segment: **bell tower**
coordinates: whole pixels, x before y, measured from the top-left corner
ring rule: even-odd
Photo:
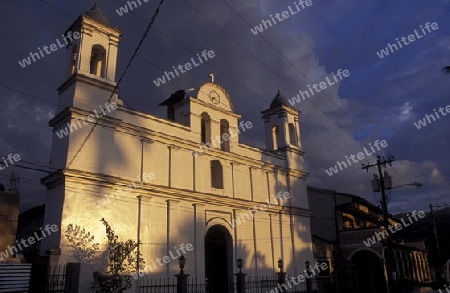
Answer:
[[[118,49],[118,45],[122,31],[112,26],[104,15],[100,10],[99,6],[95,4],[92,9],[79,16],[66,31],[64,35],[69,42],[66,46],[68,53],[66,66],[67,70],[67,74],[63,83],[58,89],[59,100],[57,113],[68,107],[76,107],[86,109],[96,108],[108,100],[116,84],[115,79]],[[76,31],[79,35],[78,39],[71,37]],[[115,95],[112,100],[117,102],[117,95]]]
[[[266,149],[271,152],[284,158],[287,177],[288,192],[293,196],[289,200],[289,205],[301,207],[308,207],[305,182],[307,174],[305,170],[304,152],[302,148],[300,136],[299,111],[291,107],[287,99],[281,95],[280,91],[278,91],[268,110],[262,111],[262,115],[265,125]]]
[[[286,98],[281,95],[279,90],[271,104],[269,109],[262,112],[265,125],[266,148],[270,151],[280,152],[284,152],[291,149],[294,150],[301,150],[301,145],[299,125],[299,111],[289,106]]]

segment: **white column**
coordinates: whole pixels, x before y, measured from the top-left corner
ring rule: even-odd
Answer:
[[[197,203],[193,204],[194,210],[194,234],[195,232],[194,239],[195,239],[193,244],[194,248],[195,255],[194,266],[194,276],[196,277],[205,278],[205,238],[204,240],[205,234],[205,208],[204,204]]]
[[[175,247],[179,247],[178,238],[179,240],[179,229],[180,225],[179,220],[179,201],[175,200],[167,200],[167,246],[166,255],[172,260],[168,263],[164,265],[166,265],[167,278],[171,278],[173,274],[175,274],[179,272],[178,260],[173,260],[171,255],[177,256],[176,252]]]

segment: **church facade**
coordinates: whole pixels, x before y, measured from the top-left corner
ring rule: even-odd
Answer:
[[[239,142],[240,135],[252,131],[253,122],[243,120],[235,111],[230,94],[213,79],[192,91],[178,91],[160,104],[167,107],[167,117],[161,118],[131,109],[113,92],[116,85],[116,64],[121,31],[111,25],[95,5],[91,10],[81,15],[66,32],[80,31],[81,37],[72,41],[68,46],[67,78],[58,89],[59,97],[56,115],[49,123],[53,130],[50,166],[54,172],[41,180],[47,187],[45,223],[58,225],[58,232],[43,240],[42,251],[61,249],[58,264],[78,261],[64,234],[69,225],[79,225],[92,233],[102,249],[106,248],[105,228],[100,220],[105,218],[122,240],[133,239],[140,242],[139,249],[146,263],[145,274],[156,277],[171,277],[180,271],[177,259],[162,263],[156,259],[175,258],[183,252],[187,260],[185,272],[195,277],[206,277],[212,282],[226,286],[227,280],[237,271],[236,261],[240,256],[244,261],[243,271],[250,275],[268,275],[278,271],[277,262],[280,257],[284,263],[283,270],[292,276],[300,275],[305,268],[305,261],[313,262],[310,222],[310,212],[306,191],[306,173],[300,135],[299,112],[288,105],[287,100],[278,93],[268,109],[262,112],[261,120],[265,125],[266,149],[260,149]],[[85,274],[86,281],[90,281],[91,274]]]

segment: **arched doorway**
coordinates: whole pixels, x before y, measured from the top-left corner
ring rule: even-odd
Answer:
[[[209,288],[209,292],[220,293],[228,293],[229,283],[229,279],[232,274],[232,240],[231,236],[226,228],[220,225],[213,225],[207,232],[205,239],[205,275],[208,280]]]
[[[352,258],[351,261],[355,268],[356,279],[358,287],[358,291],[362,293],[387,293],[386,282],[384,275],[384,271],[382,263],[379,257],[374,253],[370,251],[366,250],[362,250],[355,253]]]

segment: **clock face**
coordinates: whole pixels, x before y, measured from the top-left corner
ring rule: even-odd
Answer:
[[[220,97],[218,93],[216,91],[212,90],[209,94],[209,97],[212,103],[215,104],[219,104],[220,102]]]

